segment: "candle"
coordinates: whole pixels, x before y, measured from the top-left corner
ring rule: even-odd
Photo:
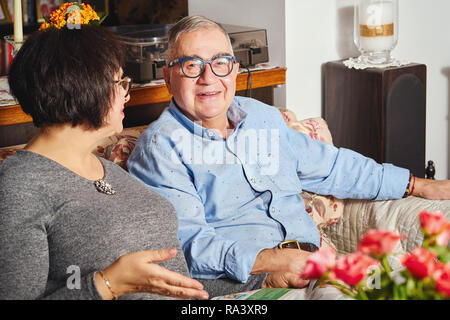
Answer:
[[[22,7],[21,0],[14,0],[14,42],[16,43],[20,43],[23,41],[23,37],[22,16]]]
[[[369,1],[360,7],[359,17],[360,35],[360,49],[373,52],[380,52],[393,49],[395,45],[394,32],[394,14],[392,1],[387,1],[382,0],[378,1]]]

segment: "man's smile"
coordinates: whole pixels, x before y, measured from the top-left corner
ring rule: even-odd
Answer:
[[[207,91],[203,92],[197,93],[197,97],[202,98],[207,98],[214,97],[218,96],[221,92],[222,91]]]

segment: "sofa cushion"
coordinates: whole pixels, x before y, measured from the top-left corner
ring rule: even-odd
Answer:
[[[137,140],[140,135],[148,126],[138,126],[140,127],[125,128],[121,133],[105,138],[99,142],[93,152],[99,156],[111,161],[119,165],[127,171],[126,163],[131,153],[135,146]]]
[[[119,165],[125,169],[127,169],[126,162],[135,145],[137,139],[140,135],[148,126],[141,126],[137,127],[125,128],[121,133],[102,139],[96,146],[92,152],[97,155],[113,162]],[[0,163],[8,157],[12,155],[18,150],[23,148],[25,144],[19,145],[0,148]]]
[[[302,191],[301,196],[304,201],[306,210],[313,219],[317,226],[321,235],[321,246],[324,245],[334,247],[332,242],[324,231],[324,229],[336,223],[342,215],[344,211],[344,200],[338,199],[332,196],[325,196],[319,195],[305,191]],[[287,109],[279,108],[288,126],[289,126],[297,131],[307,134],[313,139],[322,141],[333,145],[332,137],[325,120],[321,118],[313,118],[297,121],[294,113]]]

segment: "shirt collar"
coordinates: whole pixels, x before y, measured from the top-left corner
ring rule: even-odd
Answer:
[[[177,105],[173,98],[172,99],[169,106],[169,111],[174,117],[177,121],[192,133],[199,136],[212,140],[223,140],[216,130],[206,128],[200,125],[200,122],[195,122],[191,120],[183,114]],[[236,130],[246,118],[247,114],[240,106],[234,98],[227,112],[228,119]]]

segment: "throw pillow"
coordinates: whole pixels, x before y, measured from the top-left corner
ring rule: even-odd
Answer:
[[[318,195],[307,191],[302,191],[301,196],[304,201],[306,210],[313,219],[317,226],[321,235],[321,247],[326,246],[335,247],[331,241],[326,235],[323,229],[336,223],[343,214],[344,206],[344,200],[329,196]],[[291,110],[279,108],[288,126],[289,126],[297,131],[307,134],[313,139],[322,141],[333,145],[332,137],[325,120],[321,118],[313,118],[297,121],[295,114]]]

